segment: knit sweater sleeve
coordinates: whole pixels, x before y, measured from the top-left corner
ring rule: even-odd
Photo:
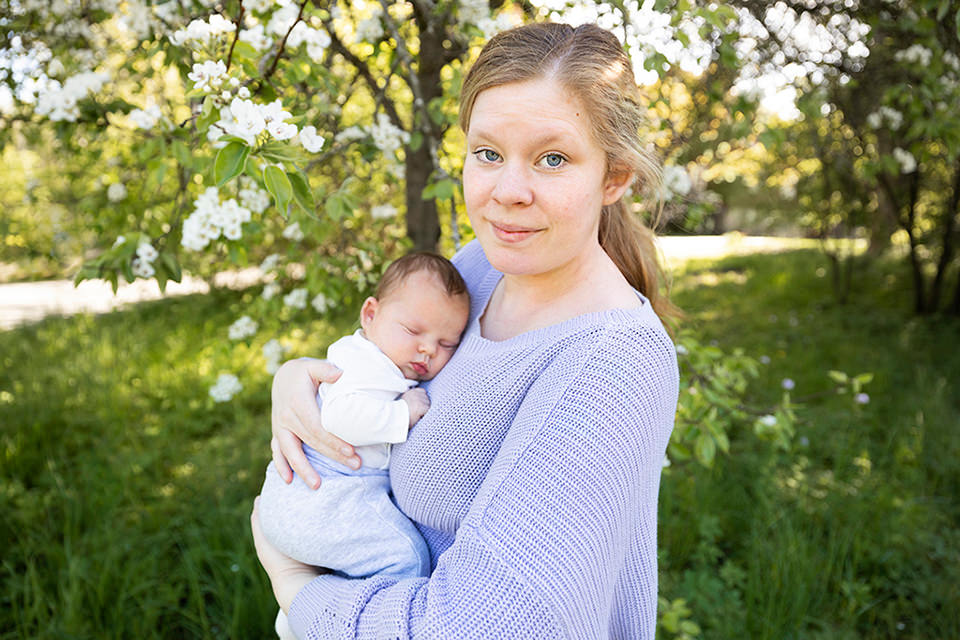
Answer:
[[[431,577],[401,580],[385,577],[351,580],[329,575],[317,578],[300,592],[290,608],[291,626],[300,638],[570,638],[585,639],[625,635],[608,627],[626,554],[640,544],[645,561],[640,582],[645,585],[640,602],[630,603],[638,618],[631,626],[645,638],[653,638],[656,614],[656,504],[660,470],[674,415],[677,392],[677,371],[673,346],[661,330],[633,327],[609,329],[586,351],[578,349],[546,369],[528,391],[506,437],[450,548],[442,554]]]

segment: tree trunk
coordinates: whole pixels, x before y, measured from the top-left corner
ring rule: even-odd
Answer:
[[[909,254],[914,284],[915,300],[914,307],[916,313],[921,314],[927,312],[928,308],[926,296],[925,278],[923,272],[923,266],[920,259],[918,243],[915,234],[916,205],[919,191],[919,172],[915,171],[910,177],[909,196],[906,224],[904,225],[908,235],[910,250]]]
[[[423,190],[428,184],[433,168],[433,162],[426,142],[424,142],[416,152],[407,147],[406,152],[406,221],[407,235],[413,243],[414,250],[436,251],[440,236],[439,220],[435,199],[424,200],[421,196]]]
[[[931,311],[936,311],[940,304],[941,293],[945,276],[953,257],[953,244],[958,214],[958,205],[960,205],[960,158],[958,160],[954,176],[953,189],[947,211],[942,239],[942,249],[930,295],[929,304]]]

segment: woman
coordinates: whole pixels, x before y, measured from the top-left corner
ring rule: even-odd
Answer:
[[[658,294],[658,268],[652,234],[635,222],[624,199],[629,187],[656,179],[656,166],[645,154],[637,135],[643,111],[628,58],[614,36],[600,27],[536,24],[500,33],[487,44],[463,84],[460,119],[468,144],[463,173],[465,205],[477,238],[453,259],[471,289],[471,317],[457,353],[427,388],[433,407],[394,453],[391,481],[398,506],[413,520],[430,546],[433,568],[429,578],[399,580],[381,577],[351,580],[320,572],[283,556],[263,540],[255,516],[252,521],[258,554],[294,630],[303,638],[363,637],[466,638],[653,638],[657,620],[656,511],[661,465],[674,418],[679,383],[674,348],[656,313],[669,314],[669,302]],[[323,431],[313,399],[317,381],[334,379],[336,372],[317,360],[287,362],[274,379],[274,460],[286,480],[292,477],[288,462],[311,484],[317,480],[298,447],[301,439],[335,459],[354,464],[349,446]]]

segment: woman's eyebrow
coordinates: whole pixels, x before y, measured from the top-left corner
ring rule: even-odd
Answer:
[[[563,132],[552,130],[544,133],[530,140],[529,145],[534,148],[548,147],[552,145],[561,144],[569,145],[571,141],[571,136]],[[496,135],[488,133],[484,131],[477,131],[471,130],[468,135],[468,139],[470,143],[487,142],[496,142]],[[509,131],[505,132],[509,138]]]

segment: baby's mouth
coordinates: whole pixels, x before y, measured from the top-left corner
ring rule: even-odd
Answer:
[[[428,368],[425,364],[418,362],[412,362],[411,365],[415,372],[419,375],[424,375],[428,372]]]

